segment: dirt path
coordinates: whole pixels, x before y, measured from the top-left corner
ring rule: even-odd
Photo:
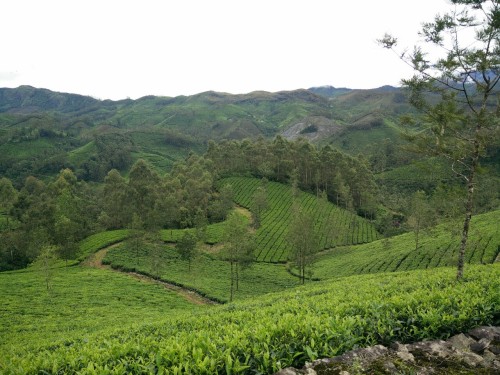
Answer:
[[[190,302],[199,305],[213,305],[217,303],[203,296],[196,292],[161,280],[157,280],[145,275],[134,272],[128,272],[126,273],[142,281],[159,284],[163,286],[167,289],[171,290],[177,293]]]
[[[104,269],[111,269],[111,267],[102,263],[102,261],[106,255],[108,251],[109,250],[119,245],[119,243],[117,243],[104,248],[89,256],[86,260],[82,262],[82,265],[95,268]]]
[[[115,272],[123,273],[135,278],[143,282],[153,283],[161,285],[165,288],[175,292],[193,304],[202,305],[213,305],[217,303],[205,297],[194,291],[161,280],[157,280],[148,276],[135,272],[125,272],[114,269],[108,265],[103,264],[102,261],[109,250],[119,245],[119,243],[107,247],[100,250],[88,257],[81,265],[101,269],[106,269]]]

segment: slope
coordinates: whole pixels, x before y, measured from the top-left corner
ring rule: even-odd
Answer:
[[[376,240],[379,236],[373,225],[366,220],[344,209],[340,208],[325,200],[308,193],[300,192],[297,199],[301,207],[307,212],[311,212],[315,220],[315,226],[320,236],[320,249],[326,249],[341,245],[365,243]],[[291,187],[275,182],[266,182],[268,209],[263,213],[261,227],[256,231],[258,251],[256,255],[259,261],[272,262],[284,262],[288,260],[288,246],[286,241],[287,231],[291,221],[293,196],[293,191]],[[261,184],[260,179],[245,177],[224,178],[219,182],[220,186],[230,185],[234,193],[234,199],[237,204],[247,208],[253,207],[252,200],[256,190]]]
[[[432,228],[421,240],[418,249],[415,249],[414,233],[408,233],[362,245],[337,248],[322,254],[315,266],[315,275],[320,278],[329,278],[333,275],[344,276],[368,273],[389,272],[419,269],[429,269],[446,266],[456,266],[460,237],[452,234],[461,227],[452,223],[445,223]],[[469,246],[466,255],[466,262],[472,264],[489,264],[499,261],[498,257],[500,253],[500,210],[474,216],[471,226]]]
[[[349,277],[302,287],[286,292],[270,294],[253,300],[170,317],[166,316],[153,324],[132,327],[126,326],[110,333],[81,340],[54,341],[50,346],[34,339],[32,346],[28,350],[9,340],[12,346],[6,354],[0,355],[0,371],[7,373],[77,373],[81,374],[118,373],[164,374],[169,373],[213,374],[232,373],[271,373],[288,366],[301,367],[305,362],[342,353],[353,348],[394,341],[407,342],[430,338],[444,338],[475,326],[499,323],[500,266],[471,266],[466,273],[466,283],[455,283],[452,270],[446,269]]]
[[[0,352],[5,351],[13,344],[27,348],[42,344],[49,346],[54,342],[72,343],[86,341],[88,337],[100,334],[110,328],[156,321],[170,315],[176,315],[180,311],[193,310],[198,306],[188,302],[176,293],[161,286],[146,282],[139,282],[131,277],[106,270],[77,266],[71,267],[57,267],[52,270],[51,289],[46,291],[43,271],[32,267],[25,270],[0,273],[0,294],[2,298],[2,312],[0,316]]]

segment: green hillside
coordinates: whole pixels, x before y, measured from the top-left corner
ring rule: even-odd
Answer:
[[[407,342],[431,338],[444,338],[482,324],[500,324],[500,268],[497,264],[466,266],[465,282],[456,282],[454,266],[455,258],[457,240],[451,240],[449,226],[442,224],[421,239],[418,251],[414,251],[414,239],[411,233],[354,246],[338,246],[321,254],[314,266],[314,277],[322,279],[299,287],[300,280],[287,271],[287,265],[261,262],[242,272],[235,302],[222,306],[203,307],[195,305],[184,297],[161,286],[110,270],[89,268],[90,262],[66,267],[61,263],[52,270],[51,291],[46,291],[43,269],[30,268],[19,271],[0,273],[0,292],[3,302],[0,348],[0,372],[10,374],[39,373],[177,373],[271,373],[287,366],[301,367],[305,361],[337,355],[353,348],[396,341]],[[179,257],[172,243],[161,247],[161,279],[196,290],[215,300],[228,301],[230,265],[220,256],[223,222],[207,227],[211,245],[204,245],[199,256],[190,265]],[[152,274],[153,245],[143,244],[138,251],[122,242],[130,234],[126,229],[95,234],[80,243],[80,259],[101,249],[107,251],[103,261],[120,270]],[[492,263],[498,257],[500,210],[474,217],[467,260],[471,263]],[[261,181],[239,177],[223,180],[233,184],[237,201],[252,207],[252,192]],[[269,201],[284,202],[291,198],[289,186],[268,182]],[[299,195],[301,204],[326,210],[327,203],[304,192]],[[160,234],[165,241],[177,241],[184,231],[166,230]],[[274,221],[263,220],[261,230]],[[328,227],[318,219],[319,229]],[[352,227],[345,226],[352,239]]]
[[[299,205],[307,212],[311,212],[314,218],[317,231],[320,235],[320,249],[326,249],[341,245],[365,243],[376,240],[379,236],[374,227],[366,220],[315,196],[301,191],[298,197]],[[287,240],[287,231],[291,221],[293,196],[292,187],[273,182],[268,182],[266,186],[268,197],[268,209],[263,213],[261,227],[256,231],[258,251],[256,255],[259,261],[272,262],[285,262],[289,256]],[[251,208],[253,196],[260,183],[260,179],[241,177],[227,178],[220,181],[220,187],[229,184],[233,188],[235,202],[243,207]]]
[[[419,249],[415,251],[414,233],[408,233],[390,238],[375,240],[366,244],[347,246],[338,246],[320,253],[313,265],[313,279],[321,280],[367,273],[374,273],[423,269],[456,265],[459,237],[450,237],[450,224],[434,227],[429,233],[421,234]],[[161,253],[162,265],[159,277],[163,280],[193,289],[214,300],[225,301],[229,300],[230,282],[230,264],[224,258],[222,239],[225,223],[208,225],[206,240],[210,245],[200,248],[201,252],[189,268],[187,261],[181,259],[173,245],[167,245]],[[287,243],[286,230],[280,231],[276,229],[277,225],[287,226],[286,221],[277,221],[279,216],[289,216],[278,210],[278,214],[267,213],[268,220],[262,220],[262,225],[256,232],[258,246],[255,254],[259,262],[241,273],[239,288],[234,298],[241,299],[258,296],[268,292],[284,290],[296,286],[300,283],[299,279],[291,274],[286,258],[277,264],[266,262],[259,258],[263,253],[264,245],[276,238],[281,238],[280,247],[268,246],[270,250],[277,249],[282,254],[288,254],[289,247]],[[500,210],[475,216],[473,220],[469,247],[466,257],[466,262],[472,264],[492,264],[499,255],[500,233],[498,225],[500,221]],[[153,247],[145,246],[138,252],[131,247],[123,245],[109,250],[103,261],[115,268],[127,271],[136,271],[149,275],[153,274],[151,264],[154,253]],[[116,241],[111,241],[118,236],[123,239],[123,231],[107,232],[94,236],[97,241],[90,241],[96,250]],[[268,183],[268,191],[274,191],[275,202],[285,202],[289,198],[290,188],[284,185]],[[177,242],[186,230],[163,230],[161,238],[169,243]],[[252,191],[259,184],[256,179],[244,178],[224,179],[225,183],[238,181],[246,186],[245,191]],[[322,238],[327,238],[331,232],[327,224],[318,219],[317,224],[322,231]],[[319,205],[326,205],[323,201],[304,193],[305,202],[315,201]],[[241,193],[240,202],[251,206],[251,193],[245,199]],[[351,236],[353,227],[358,230],[361,226],[346,225],[343,229]],[[100,238],[102,246],[96,245]],[[369,228],[369,224],[358,217]],[[329,214],[331,222],[336,223]]]
[[[228,302],[230,298],[231,278],[230,274],[231,268],[229,262],[223,259],[218,253],[214,253],[207,249],[193,260],[190,267],[187,261],[181,259],[173,246],[166,246],[161,252],[161,268],[158,275],[162,280],[194,290],[215,301]],[[256,263],[247,269],[240,271],[238,289],[235,293],[234,299],[238,300],[251,298],[271,292],[277,292],[289,289],[299,285],[299,279],[289,273],[284,265],[267,263]],[[148,246],[143,246],[139,252],[122,244],[109,250],[102,262],[110,265],[114,268],[125,271],[134,271],[149,275],[154,275],[151,265],[155,250]]]
[[[60,344],[67,345],[77,342],[84,342],[97,335],[124,325],[153,322],[175,315],[180,311],[192,310],[197,307],[177,294],[155,284],[139,281],[129,276],[110,271],[79,266],[72,267],[60,267],[53,269],[50,293],[46,290],[43,271],[32,267],[21,271],[0,273],[0,294],[2,298],[0,333],[0,362],[7,360],[10,347],[14,345],[25,350],[30,350],[39,345],[51,346]],[[5,373],[3,369],[0,364],[0,372]]]
[[[434,228],[419,241],[419,249],[415,249],[414,233],[408,233],[391,238],[384,239],[364,245],[337,248],[322,254],[315,266],[315,276],[322,278],[329,278],[333,275],[344,276],[367,273],[388,272],[421,269],[428,269],[446,266],[453,266],[457,263],[460,240],[459,235],[451,236],[449,225],[443,224]],[[465,258],[467,263],[476,264],[489,264],[499,261],[500,247],[500,211],[494,211],[486,214],[474,216],[472,221],[468,247]],[[458,223],[452,227],[455,231],[461,227]]]
[[[28,348],[16,339],[17,329],[10,319],[3,326],[3,344],[0,348],[0,371],[8,374],[43,373],[115,374],[122,373],[162,374],[171,373],[213,374],[220,373],[271,373],[288,366],[301,367],[306,361],[333,356],[353,348],[394,341],[407,342],[430,338],[443,338],[481,324],[499,324],[500,272],[498,265],[469,267],[465,275],[467,282],[456,283],[453,269],[356,276],[311,285],[246,301],[180,315],[164,310],[166,300],[150,306],[148,298],[134,302],[134,306],[145,306],[150,314],[163,314],[154,324],[141,317],[134,318],[132,311],[120,297],[135,299],[115,290],[105,303],[116,301],[113,319],[107,321],[109,333],[79,337],[54,337],[49,345],[42,337],[46,330],[42,320],[31,335],[31,342]],[[96,319],[93,310],[79,316],[80,310],[62,309],[64,300],[53,298],[49,307],[58,318],[67,312],[63,320],[71,322],[73,328],[81,329],[82,321]],[[21,272],[0,275],[14,283],[20,280],[27,280]],[[120,312],[125,314],[128,324],[115,318]],[[12,305],[17,306],[13,313],[20,312],[18,298]],[[74,272],[90,272],[78,269]]]
[[[25,86],[15,89],[0,88],[0,172],[19,183],[29,174],[42,177],[54,175],[64,167],[72,167],[83,179],[100,181],[109,169],[117,168],[124,172],[137,158],[144,158],[162,171],[170,169],[173,163],[184,158],[189,151],[202,152],[207,140],[236,139],[264,137],[271,138],[300,123],[307,123],[313,119],[321,119],[321,131],[313,127],[299,134],[316,142],[331,143],[350,152],[357,153],[359,149],[354,140],[360,138],[369,149],[380,139],[397,137],[397,131],[387,126],[379,127],[384,121],[393,122],[408,106],[401,101],[399,90],[342,90],[332,99],[308,90],[298,90],[273,93],[259,92],[237,95],[213,92],[206,92],[191,96],[167,97],[148,96],[135,100],[103,101],[80,95],[61,93]],[[106,153],[106,148],[112,148],[116,140],[102,144],[102,148],[96,147],[95,141],[110,133],[127,138],[126,147],[120,146],[127,159],[117,164],[111,153]],[[104,169],[98,173],[94,171],[96,162]]]

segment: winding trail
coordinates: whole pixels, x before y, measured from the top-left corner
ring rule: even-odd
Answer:
[[[165,288],[175,292],[189,302],[198,305],[214,305],[218,303],[209,299],[196,292],[189,289],[147,276],[136,272],[126,272],[115,269],[108,265],[103,264],[102,261],[109,250],[120,245],[120,243],[117,243],[104,248],[89,256],[82,264],[84,266],[108,270],[128,275],[140,281],[162,285]]]

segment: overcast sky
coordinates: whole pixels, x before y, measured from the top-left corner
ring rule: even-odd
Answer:
[[[227,0],[61,0],[1,0],[0,5],[0,87],[16,87],[24,84],[59,91],[83,94],[102,99],[136,98],[147,95],[178,96],[212,90],[237,94],[260,90],[272,92],[325,85],[354,88],[375,88],[386,84],[399,85],[400,79],[411,75],[411,71],[392,53],[379,47],[375,41],[387,32],[397,35],[403,45],[412,45],[418,38],[417,33],[422,22],[432,20],[436,14],[450,8],[446,0]]]

